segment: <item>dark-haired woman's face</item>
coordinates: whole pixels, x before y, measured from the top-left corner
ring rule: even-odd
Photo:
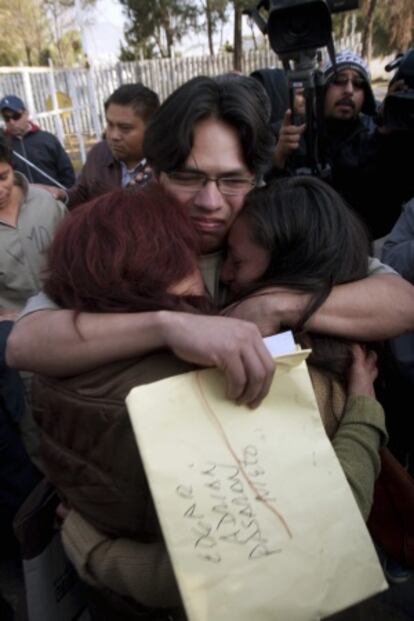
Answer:
[[[265,272],[269,264],[270,256],[267,251],[252,240],[249,231],[249,222],[244,216],[240,216],[235,221],[230,231],[228,238],[228,243],[227,256],[222,268],[221,275],[221,280],[228,285],[234,294],[239,294],[261,278]]]

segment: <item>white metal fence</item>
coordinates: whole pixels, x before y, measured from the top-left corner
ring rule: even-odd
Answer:
[[[59,69],[39,67],[0,68],[0,97],[10,94],[17,95],[25,101],[32,118],[40,123],[43,128],[55,134],[63,144],[65,135],[75,135],[78,140],[81,161],[85,162],[85,137],[100,138],[105,124],[103,104],[112,92],[123,83],[140,82],[157,92],[162,101],[181,84],[197,75],[216,75],[232,71],[233,67],[233,54],[221,54],[216,56],[151,60],[131,62],[89,68]],[[272,50],[268,48],[263,50],[244,52],[242,59],[242,70],[245,75],[260,68],[280,66],[280,62]],[[337,45],[337,49],[346,46],[358,50],[360,41],[352,38]]]
[[[25,101],[32,118],[40,123],[43,128],[57,135],[63,144],[65,135],[77,135],[82,162],[85,158],[84,136],[93,136],[97,138],[101,135],[104,127],[104,102],[114,90],[122,84],[134,82],[141,82],[156,92],[162,101],[181,84],[197,75],[216,75],[231,71],[233,59],[231,54],[223,54],[213,57],[177,58],[120,63],[110,66],[91,67],[90,69],[60,69],[36,67],[0,68],[0,97],[10,94],[17,95]],[[271,50],[245,53],[242,62],[242,71],[247,74],[258,68],[279,65],[277,58]],[[66,101],[69,105],[61,104]]]

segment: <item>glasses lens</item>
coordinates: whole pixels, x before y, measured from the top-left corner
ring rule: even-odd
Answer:
[[[245,194],[250,191],[255,184],[254,183],[251,178],[243,177],[225,177],[213,178],[209,177],[203,173],[196,173],[181,171],[168,173],[168,176],[171,181],[182,190],[186,190],[190,192],[196,192],[202,189],[206,184],[208,180],[215,181],[219,189],[222,194],[231,195]]]
[[[242,177],[223,177],[218,179],[218,186],[220,190],[223,194],[232,195],[243,194],[248,192],[253,188],[254,183],[251,179]]]
[[[205,181],[205,176],[201,174],[181,172],[174,172],[167,175],[173,183],[183,189],[186,189],[190,191],[196,191],[200,189],[204,185]]]
[[[365,82],[363,78],[349,78],[346,76],[338,76],[333,79],[333,83],[336,85],[341,86],[345,86],[350,82],[351,82],[354,88],[361,89],[364,87]]]
[[[351,81],[355,89],[356,88],[362,89],[364,86],[365,81],[361,78],[355,78]]]
[[[19,120],[22,116],[22,113],[18,112],[15,112],[10,114],[4,113],[3,112],[3,117],[5,122],[10,122],[10,120],[14,120],[15,121]]]

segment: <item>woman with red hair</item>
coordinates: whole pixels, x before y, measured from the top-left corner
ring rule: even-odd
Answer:
[[[151,184],[138,191],[118,191],[97,198],[70,213],[57,232],[49,251],[49,269],[43,289],[60,307],[79,311],[102,312],[139,312],[166,309],[171,310],[190,309],[192,303],[198,306],[203,299],[204,285],[197,265],[198,245],[196,234],[189,218],[172,196],[166,194],[158,184]]]
[[[63,527],[64,540],[69,554],[82,577],[99,588],[109,588],[112,598],[130,592],[124,581],[125,555],[139,566],[134,572],[134,613],[145,614],[148,607],[179,606],[180,600],[124,401],[131,387],[188,371],[194,368],[165,349],[137,359],[121,360],[70,378],[36,377],[34,381],[34,415],[40,427],[42,451],[47,477],[56,487],[65,505],[71,509]],[[137,191],[120,191],[103,196],[71,212],[58,230],[49,252],[49,270],[46,276],[44,290],[58,305],[71,310],[77,330],[82,334],[79,312],[149,312],[163,309],[187,312],[210,311],[210,304],[204,296],[204,286],[197,264],[197,239],[190,221],[183,209],[157,185],[153,184]],[[99,563],[107,578],[103,581],[81,570],[88,564],[88,550],[97,548],[96,534],[101,533]],[[118,602],[114,618],[122,619],[123,599]],[[104,619],[112,618],[106,608]],[[166,610],[156,613],[161,620]]]

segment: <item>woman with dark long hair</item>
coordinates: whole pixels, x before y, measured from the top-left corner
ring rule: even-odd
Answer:
[[[359,394],[375,397],[372,385],[368,390],[355,385],[355,354],[358,365],[364,358],[363,350],[350,342],[336,337],[311,333],[306,330],[306,322],[324,302],[334,286],[364,278],[368,269],[369,241],[364,227],[358,218],[331,187],[317,178],[299,176],[279,180],[266,187],[255,190],[248,195],[244,208],[234,223],[228,238],[228,254],[222,270],[222,280],[228,284],[235,299],[266,295],[270,288],[289,289],[306,295],[308,302],[303,312],[297,317],[294,332],[297,340],[301,345],[313,349],[308,361],[310,373],[325,429],[332,442],[364,518],[368,518],[372,503],[374,483],[380,468],[379,448],[386,436],[383,413],[378,403]],[[374,371],[376,356],[374,352],[367,352],[365,356]]]

